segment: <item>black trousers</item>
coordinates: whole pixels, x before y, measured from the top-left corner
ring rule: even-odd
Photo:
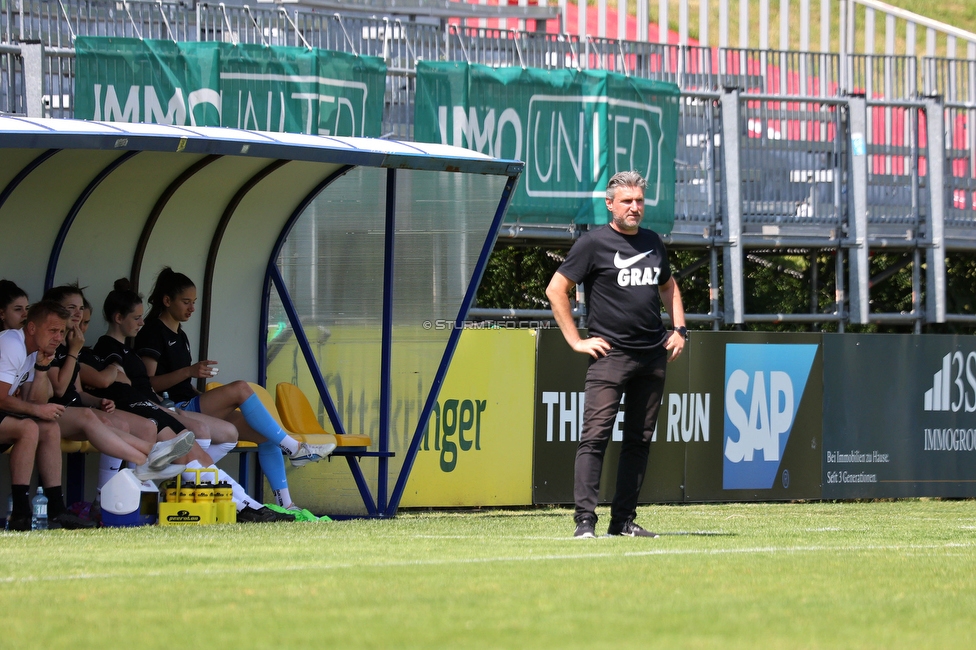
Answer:
[[[611,507],[611,524],[620,524],[635,517],[639,493],[645,476],[651,439],[657,420],[663,394],[668,353],[663,349],[644,351],[622,350],[614,348],[606,356],[591,361],[586,376],[584,418],[575,464],[574,498],[576,523],[586,518],[596,522],[596,509],[604,456],[615,424],[622,396],[626,394],[624,407],[623,440],[619,459],[616,488]]]

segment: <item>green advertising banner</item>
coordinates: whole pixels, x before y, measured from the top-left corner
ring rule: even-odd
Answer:
[[[206,42],[180,42],[124,38],[78,37],[76,41],[77,75],[75,116],[82,119],[198,126],[221,126],[263,131],[348,136],[381,136],[386,68],[383,59],[315,49]]]
[[[679,88],[673,84],[629,77],[603,71],[500,68],[453,62],[418,62],[414,136],[417,141],[463,146],[496,157],[523,160],[527,166],[509,209],[508,217],[530,222],[605,224],[609,218],[604,199],[608,179],[618,171],[637,170],[647,179],[645,226],[665,235],[672,230],[675,180],[674,159],[678,126]]]

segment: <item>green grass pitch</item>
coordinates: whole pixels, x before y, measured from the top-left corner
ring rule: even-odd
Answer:
[[[313,647],[430,648],[976,648],[976,501],[908,501],[869,503],[691,505],[641,507],[638,523],[664,534],[658,539],[605,538],[573,540],[571,512],[565,509],[403,513],[394,520],[175,528],[104,529],[84,532],[0,533],[0,648],[157,648],[180,649]]]

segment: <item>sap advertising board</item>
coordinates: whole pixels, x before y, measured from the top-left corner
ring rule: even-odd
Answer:
[[[819,498],[821,483],[821,442],[823,366],[821,336],[796,334],[694,333],[683,356],[670,364],[663,402],[652,444],[647,476],[640,498],[644,502],[700,501]],[[535,445],[534,499],[538,503],[572,503],[573,462],[585,408],[584,381],[587,359],[566,347],[558,331],[541,331],[539,339]],[[601,490],[601,500],[612,495],[624,415],[621,411],[609,446]]]
[[[725,383],[723,489],[770,489],[777,479],[782,459],[793,428],[800,399],[803,395],[819,345],[813,344],[773,345],[769,344],[726,344]],[[789,475],[785,469],[780,480],[788,487]]]

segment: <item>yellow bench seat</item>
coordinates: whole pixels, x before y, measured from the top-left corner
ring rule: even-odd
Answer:
[[[371,445],[371,439],[368,435],[360,434],[331,434],[324,429],[319,422],[306,396],[298,387],[291,383],[283,382],[276,385],[275,405],[285,429],[302,436],[317,435],[328,435],[333,436],[338,447],[367,447]]]

